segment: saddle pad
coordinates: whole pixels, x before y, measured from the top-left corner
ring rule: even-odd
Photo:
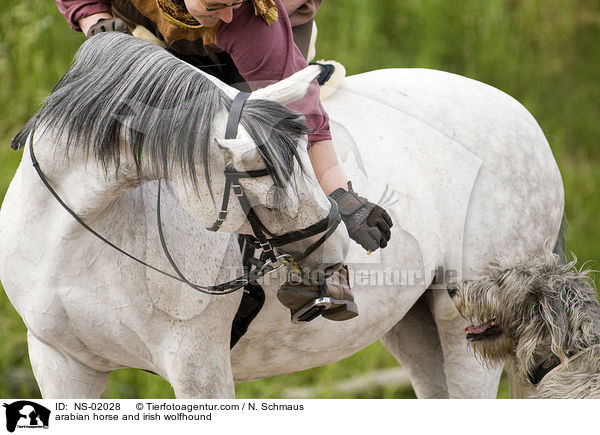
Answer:
[[[346,75],[345,67],[337,61],[329,60],[328,61],[320,60],[320,61],[311,63],[311,65],[315,64],[323,67],[323,72],[317,79],[320,86],[320,100],[324,101],[336,92]]]

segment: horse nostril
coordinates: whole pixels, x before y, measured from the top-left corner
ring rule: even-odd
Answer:
[[[453,298],[456,296],[457,292],[457,288],[455,287],[448,287],[447,290],[450,297]]]

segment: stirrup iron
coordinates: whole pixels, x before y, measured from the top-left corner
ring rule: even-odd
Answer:
[[[291,319],[293,323],[303,323],[312,321],[326,310],[330,308],[333,304],[328,291],[328,287],[325,281],[320,285],[320,296],[309,301],[301,307],[291,312]]]

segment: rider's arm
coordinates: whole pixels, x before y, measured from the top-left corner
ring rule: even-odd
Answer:
[[[108,19],[112,18],[112,14],[101,12],[103,13],[99,13],[84,17],[78,22],[81,29],[84,34],[87,35],[91,27],[95,24],[101,19]]]
[[[251,2],[247,2],[234,12],[232,23],[221,23],[217,38],[217,44],[223,50],[229,53],[240,73],[254,90],[276,81],[280,81],[308,65],[293,40],[293,36],[289,19],[280,0],[276,0],[279,14],[278,20],[269,26],[261,18],[254,15],[254,9]],[[311,143],[331,139],[328,116],[320,102],[318,85],[315,80],[304,98],[290,104],[289,108],[301,112],[305,117],[310,130],[309,139]]]
[[[312,143],[309,149],[309,156],[317,179],[323,191],[328,195],[339,188],[347,189],[348,180],[343,169],[340,164],[332,142],[331,140],[323,140]]]
[[[86,34],[89,27],[97,22],[101,18],[111,18],[111,0],[56,0],[58,10],[63,14],[73,30],[82,31]]]

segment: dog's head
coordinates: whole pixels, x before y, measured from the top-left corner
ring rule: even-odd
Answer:
[[[467,338],[474,351],[490,363],[514,361],[518,371],[525,377],[554,355],[562,361],[566,360],[568,355],[586,346],[594,335],[594,322],[600,321],[600,309],[595,291],[588,277],[588,272],[575,269],[575,261],[561,265],[556,256],[548,254],[543,256],[519,260],[498,259],[488,266],[480,279],[467,281],[450,294],[458,310],[472,325],[466,328]]]

